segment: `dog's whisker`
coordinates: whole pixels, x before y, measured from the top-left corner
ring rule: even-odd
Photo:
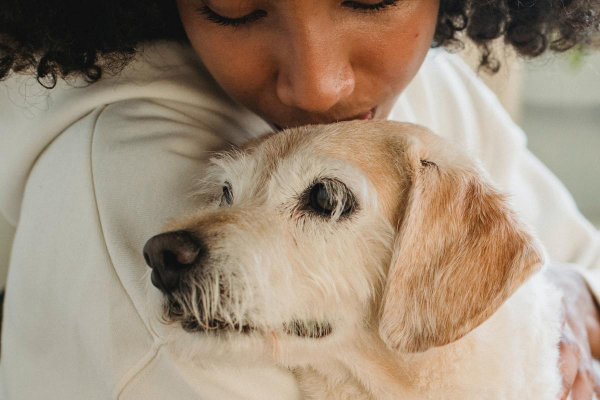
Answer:
[[[195,286],[192,289],[190,296],[191,300],[190,302],[189,302],[192,308],[192,312],[194,317],[197,321],[201,321],[200,313],[198,307],[197,294],[197,290]]]
[[[221,308],[222,299],[222,295],[224,291],[221,280],[222,278],[221,274],[215,274],[212,286],[210,292],[212,296],[211,300],[212,310],[211,310],[214,314],[218,314]]]
[[[211,307],[212,305],[210,301],[210,294],[208,290],[207,290],[205,286],[201,286],[200,289],[201,290],[200,297],[202,299],[201,303],[203,310],[203,322],[206,322],[208,318],[211,313]]]

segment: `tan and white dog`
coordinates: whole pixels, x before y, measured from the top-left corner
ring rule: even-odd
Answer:
[[[274,362],[295,372],[306,399],[556,399],[561,382],[558,366],[560,327],[560,293],[545,279],[543,249],[507,205],[506,197],[495,189],[476,162],[444,140],[421,127],[400,122],[353,122],[293,129],[258,140],[242,150],[223,153],[214,159],[202,186],[200,210],[170,223],[166,232],[149,239],[144,250],[157,296],[155,306],[163,320],[183,327],[169,338],[182,352],[192,357],[237,362]]]

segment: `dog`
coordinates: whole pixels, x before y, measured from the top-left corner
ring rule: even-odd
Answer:
[[[162,321],[181,328],[168,337],[181,353],[204,360],[230,360],[235,363],[273,362],[294,372],[306,399],[557,399],[561,384],[559,369],[560,310],[561,294],[544,275],[546,255],[540,243],[510,208],[507,196],[495,188],[478,163],[461,150],[421,126],[388,121],[354,121],[295,128],[254,140],[242,149],[226,152],[213,158],[198,192],[199,210],[169,222],[165,232],[151,238],[143,249],[155,295],[152,307]]]

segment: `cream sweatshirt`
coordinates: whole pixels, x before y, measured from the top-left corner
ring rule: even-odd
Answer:
[[[270,130],[268,124],[227,97],[209,75],[189,47],[165,42],[147,46],[144,52],[119,75],[102,79],[93,85],[60,83],[55,89],[45,90],[31,77],[15,76],[0,84],[0,211],[17,228],[7,281],[0,367],[0,395],[10,399],[219,399],[300,399],[300,393],[291,373],[265,364],[249,368],[219,364],[217,360],[181,361],[168,346],[168,334],[175,328],[158,323],[147,308],[147,269],[141,251],[147,239],[160,232],[167,219],[195,207],[189,195],[212,152],[239,145]],[[560,182],[527,150],[525,136],[504,111],[495,97],[460,59],[441,50],[431,50],[415,79],[400,97],[388,118],[422,124],[476,154],[497,184],[511,194],[514,207],[533,228],[554,260],[579,264],[595,294],[600,294],[600,233],[580,215],[572,199]]]

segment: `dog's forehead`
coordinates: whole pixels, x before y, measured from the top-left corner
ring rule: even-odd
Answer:
[[[315,160],[332,159],[345,162],[359,169],[370,181],[378,193],[380,204],[390,217],[397,211],[398,195],[406,183],[404,173],[406,167],[405,152],[408,140],[411,136],[422,134],[422,128],[408,124],[385,121],[352,121],[329,125],[317,125],[297,128],[270,135],[246,146],[245,153],[249,156],[244,160],[245,166],[237,169],[253,176],[253,180],[265,181],[284,165],[291,165],[282,161],[295,159],[297,164],[317,164]]]
[[[344,160],[356,166],[369,175],[382,175],[384,168],[398,167],[398,158],[406,145],[406,139],[418,128],[413,125],[383,121],[361,122],[352,121],[328,125],[315,125],[296,128],[267,136],[246,146],[245,150],[256,157],[270,170],[276,169],[282,159],[289,158],[301,152],[305,158],[311,155],[318,157],[329,157]],[[377,174],[370,174],[374,169]]]

